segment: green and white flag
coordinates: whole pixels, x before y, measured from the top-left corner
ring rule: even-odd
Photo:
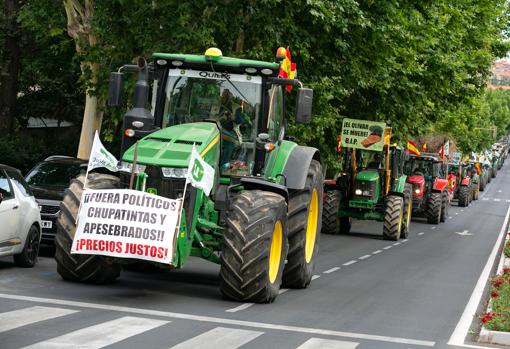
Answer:
[[[96,168],[104,167],[111,171],[115,172],[118,171],[118,166],[117,168],[118,160],[111,153],[107,151],[105,147],[102,144],[99,138],[98,132],[96,131],[92,148],[90,155],[87,172],[92,170]]]
[[[214,183],[215,172],[213,167],[206,163],[200,155],[196,150],[194,144],[193,146],[191,156],[188,168],[187,179],[192,185],[198,188],[203,190],[206,195],[209,195]]]

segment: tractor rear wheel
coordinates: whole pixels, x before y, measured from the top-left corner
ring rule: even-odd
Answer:
[[[271,303],[277,296],[279,291],[288,250],[287,227],[287,206],[284,198],[276,193],[258,190],[242,191],[237,197],[235,197],[227,214],[227,226],[224,233],[220,262],[220,288],[223,295],[234,300],[261,303]]]
[[[479,185],[478,183],[473,186],[473,200],[478,200],[479,198]]]
[[[427,206],[426,215],[427,213],[427,222],[430,224],[439,224],[440,222],[441,216],[442,200],[441,193],[438,193],[435,192],[431,193],[428,199]]]
[[[446,190],[442,192],[441,197],[441,215],[440,220],[441,222],[445,222],[448,216],[448,212],[449,204],[447,191]]]
[[[289,250],[283,276],[283,283],[285,287],[294,288],[306,288],[310,283],[315,267],[315,263],[318,251],[318,244],[322,225],[323,203],[322,197],[323,189],[323,177],[321,164],[317,160],[312,160],[309,168],[304,190],[289,191],[288,226],[288,232]]]
[[[412,211],[412,186],[409,184],[405,184],[404,193],[404,205],[403,222],[402,222],[400,238],[406,239],[409,236],[411,219]]]
[[[65,191],[63,200],[60,207],[60,212],[57,221],[57,230],[55,242],[55,259],[57,263],[57,271],[64,280],[87,283],[97,284],[101,284],[113,282],[120,274],[121,267],[120,264],[112,262],[111,258],[97,255],[83,255],[70,253],[72,244],[76,230],[76,220],[84,187],[85,176],[82,175],[71,181],[70,187]],[[88,174],[87,187],[91,189],[119,189],[119,178],[111,175],[95,173]]]
[[[339,217],[338,214],[339,209],[341,200],[341,193],[336,190],[331,190],[326,193],[326,198],[324,203],[322,221],[322,233],[333,235],[342,234],[349,234],[351,227],[351,217]]]
[[[383,239],[388,240],[397,241],[400,237],[404,211],[404,201],[402,197],[392,195],[388,197],[386,204],[384,220],[383,227]]]
[[[471,191],[470,187],[464,185],[459,189],[458,200],[459,206],[462,207],[466,207],[468,206],[470,201]]]
[[[486,184],[486,178],[485,176],[481,176],[480,179],[479,191],[484,191]]]

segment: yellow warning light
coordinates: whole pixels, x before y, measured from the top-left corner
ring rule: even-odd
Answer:
[[[208,48],[205,52],[205,54],[204,54],[207,60],[217,61],[222,56],[222,52],[220,49],[213,47],[212,48]]]

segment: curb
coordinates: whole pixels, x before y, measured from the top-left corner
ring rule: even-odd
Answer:
[[[479,336],[478,342],[481,342],[491,344],[503,345],[510,346],[510,332],[506,332],[490,330],[482,326]],[[501,253],[500,260],[496,273],[496,275],[500,275],[504,267],[505,268],[510,267],[510,258],[505,257],[504,252],[504,246]],[[508,231],[504,242],[503,247],[510,239],[510,231]],[[491,311],[492,300],[490,300],[487,309],[488,312]]]

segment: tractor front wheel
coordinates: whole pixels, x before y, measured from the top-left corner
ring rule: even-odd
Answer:
[[[329,190],[326,194],[323,210],[322,221],[322,233],[333,235],[342,234],[349,234],[351,227],[351,217],[339,217],[338,215],[341,199],[341,195],[340,191],[336,190]]]
[[[411,219],[412,211],[412,186],[409,184],[405,184],[404,193],[404,207],[403,222],[402,222],[400,238],[406,239],[409,236]]]
[[[449,203],[447,191],[446,190],[442,193],[441,198],[442,198],[441,203],[441,216],[440,220],[441,222],[445,222],[448,216],[448,213]]]
[[[120,264],[114,262],[109,258],[97,255],[91,255],[71,254],[71,248],[76,230],[76,220],[84,187],[84,183],[85,177],[82,175],[77,178],[72,180],[69,188],[65,191],[63,200],[60,207],[60,212],[57,221],[57,232],[55,242],[55,259],[57,263],[57,271],[64,280],[87,283],[97,284],[101,284],[113,282],[120,274],[121,267]],[[88,176],[87,187],[91,189],[119,189],[119,178],[110,175],[95,173],[90,173]]]
[[[427,222],[430,224],[439,224],[441,219],[441,215],[442,201],[441,193],[439,193],[433,192],[435,193],[431,193],[427,203]]]
[[[460,190],[459,188],[458,202],[460,207],[466,207],[469,205],[471,192],[471,188],[468,186],[461,186]]]
[[[288,250],[287,225],[287,206],[284,198],[276,193],[258,190],[243,191],[234,199],[227,214],[227,226],[224,233],[220,262],[220,288],[223,295],[234,300],[259,303],[270,303],[277,297],[281,284],[284,266]]]
[[[316,257],[318,252],[318,243],[322,226],[323,204],[322,198],[323,188],[323,177],[321,164],[317,160],[312,160],[309,168],[304,190],[289,191],[288,230],[289,250],[283,276],[283,283],[285,287],[294,288],[305,288],[310,284],[315,266]]]
[[[401,228],[403,219],[404,209],[404,201],[402,197],[392,195],[388,197],[386,204],[384,220],[383,227],[383,239],[388,240],[397,241],[401,234]]]

